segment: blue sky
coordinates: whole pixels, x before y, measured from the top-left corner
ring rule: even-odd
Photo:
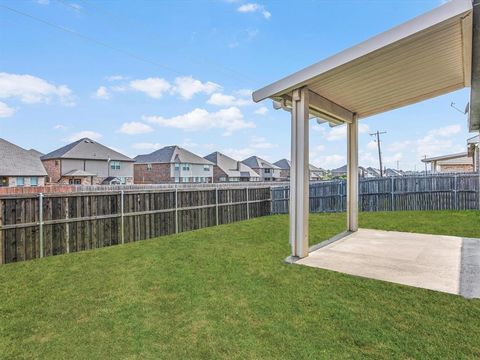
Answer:
[[[289,4],[283,1],[180,1],[0,0],[0,136],[21,146],[49,152],[85,134],[130,156],[148,152],[165,145],[178,144],[203,156],[217,149],[240,160],[255,154],[271,161],[290,156],[290,116],[287,112],[273,110],[270,101],[255,105],[250,99],[251,91],[344,49],[441,4],[441,0],[412,0],[394,1],[368,0],[296,1]],[[377,166],[376,147],[368,133],[378,130],[387,131],[382,142],[386,166],[408,169],[422,169],[420,158],[465,150],[468,136],[466,117],[449,106],[453,101],[462,109],[468,101],[469,91],[465,89],[412,106],[362,120],[360,128],[360,164],[366,166]],[[312,120],[310,138],[311,162],[326,169],[344,165],[346,149],[345,129],[317,125]]]

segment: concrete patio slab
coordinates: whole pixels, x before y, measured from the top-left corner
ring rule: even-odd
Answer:
[[[297,264],[326,269],[359,276],[460,295],[470,298],[480,298],[480,239],[467,239],[459,237],[361,229],[357,232],[348,233],[343,237],[318,248],[310,253],[308,257],[298,260]]]

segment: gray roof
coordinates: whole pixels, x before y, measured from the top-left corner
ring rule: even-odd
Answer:
[[[466,152],[460,152],[462,153],[458,153],[440,156],[427,158],[420,160],[423,162],[428,163],[434,161],[454,160],[463,160],[463,158],[467,158],[468,157],[468,153]]]
[[[289,170],[291,166],[291,162],[288,160],[284,158],[274,163],[274,165],[275,165],[284,170]],[[315,166],[311,164],[309,164],[309,167],[310,171],[315,171],[319,172],[324,171],[324,170]]]
[[[243,160],[242,162],[253,169],[258,168],[266,168],[281,169],[276,165],[274,165],[263,159],[256,156],[252,156],[248,158]]]
[[[41,162],[39,157],[31,153],[31,152],[0,138],[0,176],[46,176],[47,174]]]
[[[245,164],[241,162],[227,156],[219,152],[214,152],[204,157],[218,166],[227,176],[232,177],[260,177],[252,168]]]
[[[63,174],[62,176],[82,177],[97,176],[96,174],[90,173],[83,170],[75,169],[76,170],[72,170],[67,173]]]
[[[114,150],[88,138],[83,138],[72,143],[51,152],[41,157],[42,160],[57,159],[76,159],[99,160],[128,161],[134,161],[134,160]]]
[[[37,150],[32,148],[33,149],[29,149],[28,151],[36,156],[40,158],[40,157],[44,155],[44,154]]]
[[[213,165],[213,163],[206,159],[178,146],[168,146],[155,151],[149,154],[139,155],[134,158],[137,163],[181,163],[200,164],[204,164]]]

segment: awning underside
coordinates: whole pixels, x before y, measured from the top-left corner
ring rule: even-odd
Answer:
[[[311,91],[346,109],[362,118],[408,105],[453,91],[470,85],[471,77],[472,35],[472,3],[467,0],[457,0],[451,2],[336,55],[257,91],[253,95],[255,102],[267,98],[277,100],[290,96],[294,89],[305,86]]]

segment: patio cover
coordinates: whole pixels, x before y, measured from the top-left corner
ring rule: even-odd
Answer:
[[[306,169],[308,165],[308,119],[313,115],[335,124],[348,123],[348,163],[347,200],[348,230],[355,232],[358,228],[358,119],[370,116],[405,106],[469,86],[474,82],[478,87],[477,61],[472,65],[472,56],[478,58],[477,50],[478,46],[472,47],[472,38],[477,39],[476,26],[480,6],[476,7],[474,20],[474,7],[471,0],[453,0],[437,8],[326,59],[286,77],[254,92],[252,96],[255,103],[269,98],[280,103],[282,107],[292,112],[292,165],[290,213],[290,238],[293,257],[306,257],[308,252],[308,181]],[[476,101],[479,96],[472,97],[470,117],[471,130],[479,129],[480,125],[476,114],[480,114],[480,100]]]

